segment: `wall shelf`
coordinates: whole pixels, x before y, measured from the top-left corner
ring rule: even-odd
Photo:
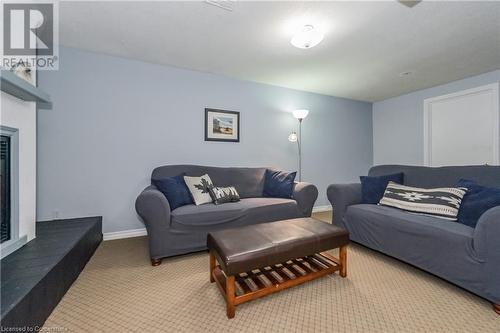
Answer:
[[[0,86],[1,90],[15,97],[25,101],[36,102],[38,107],[42,109],[50,109],[52,105],[51,100],[49,95],[37,87],[29,83],[8,70],[1,70],[0,79]]]

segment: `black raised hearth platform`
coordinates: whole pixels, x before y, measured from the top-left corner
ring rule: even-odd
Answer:
[[[2,332],[8,328],[23,329],[28,332],[40,328],[82,270],[102,240],[102,217],[88,217],[75,219],[40,222],[36,223],[36,238],[15,252],[1,260],[1,328]]]

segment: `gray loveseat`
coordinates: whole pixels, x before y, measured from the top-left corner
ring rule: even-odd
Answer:
[[[303,182],[294,183],[293,199],[273,198],[263,197],[264,177],[266,168],[225,168],[190,165],[172,165],[159,167],[153,170],[151,178],[156,179],[175,176],[184,173],[188,176],[200,176],[204,174],[208,174],[216,186],[235,186],[241,198],[240,202],[227,203],[219,205],[207,204],[198,206],[192,205],[183,206],[171,211],[168,200],[154,185],[150,185],[142,191],[136,200],[135,208],[145,224],[149,240],[150,257],[153,265],[159,265],[162,258],[206,249],[206,239],[208,232],[228,228],[287,219],[310,216],[315,201],[318,195],[318,190],[314,185]]]
[[[496,306],[496,311],[500,313],[500,206],[494,207],[483,214],[474,229],[462,224],[428,216],[412,214],[393,208],[375,205],[361,204],[361,184],[336,184],[328,186],[327,195],[332,205],[334,214],[333,223],[344,227],[349,231],[351,240],[409,263],[445,279],[490,301]],[[390,165],[372,167],[368,176],[377,176],[403,172],[405,185],[427,188],[449,186],[455,186],[460,178],[473,180],[484,186],[500,187],[500,166],[464,166],[433,168],[427,167]]]

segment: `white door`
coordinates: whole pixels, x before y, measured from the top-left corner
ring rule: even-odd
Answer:
[[[486,164],[499,165],[499,105],[498,84],[497,83],[424,100],[424,159],[425,165],[432,166],[457,165],[479,165]]]

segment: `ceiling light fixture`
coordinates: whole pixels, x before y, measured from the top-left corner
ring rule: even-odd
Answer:
[[[319,44],[324,38],[324,34],[316,29],[315,29],[313,25],[307,24],[302,27],[301,30],[294,35],[291,40],[292,45],[298,48],[304,49],[308,49],[313,47]]]

